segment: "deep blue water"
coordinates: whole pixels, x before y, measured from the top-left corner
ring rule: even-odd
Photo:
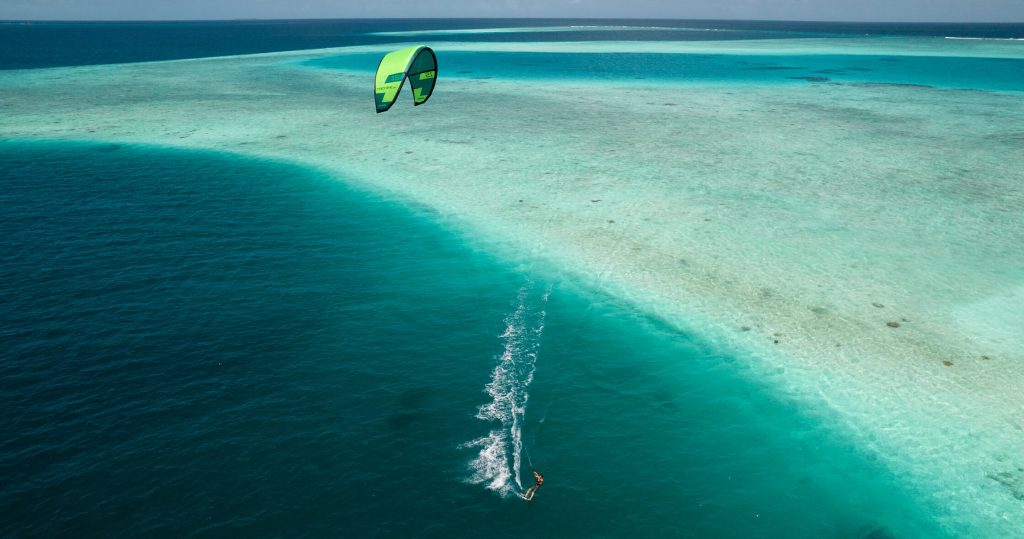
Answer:
[[[928,513],[883,467],[845,442],[819,419],[756,385],[743,374],[747,361],[708,346],[554,274],[496,259],[448,230],[435,215],[350,189],[342,182],[307,169],[233,155],[119,145],[0,141],[0,435],[0,536],[423,537],[941,537]],[[468,481],[478,449],[466,444],[508,424],[477,419],[478,408],[492,399],[484,390],[493,381],[530,397],[518,427],[524,443],[523,474],[534,465],[548,480],[530,505]],[[518,372],[501,380],[493,372],[507,359],[533,372],[532,384]]]
[[[694,82],[807,83],[855,83],[931,86],[945,88],[1009,91],[1024,91],[1024,60],[995,58],[920,56],[830,55],[777,55],[622,53],[554,53],[437,51],[438,63],[445,77],[478,79],[501,78],[522,79],[599,80],[690,83]],[[306,61],[311,66],[364,72],[372,76],[379,61],[379,54],[348,54]]]
[[[0,69],[16,69],[163,60],[407,41],[414,38],[398,36],[374,36],[371,32],[503,27],[617,25],[674,28],[711,28],[729,31],[719,32],[667,30],[639,30],[548,32],[541,35],[545,41],[609,40],[653,40],[759,39],[805,37],[819,37],[827,35],[900,35],[1002,38],[1024,38],[1024,24],[958,24],[854,23],[764,21],[563,19],[439,19],[356,20],[148,22],[0,22]],[[535,33],[488,34],[432,36],[422,39],[450,41],[531,41],[539,39]]]

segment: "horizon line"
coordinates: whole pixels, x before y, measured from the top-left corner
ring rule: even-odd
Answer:
[[[288,18],[241,17],[237,18],[199,19],[51,19],[47,18],[29,19],[0,19],[0,24],[21,23],[154,23],[158,22],[171,23],[200,22],[298,22],[321,21],[430,21],[442,20],[479,21],[521,20],[528,21],[546,21],[586,20],[599,21],[615,20],[622,21],[674,21],[697,22],[748,22],[793,23],[856,24],[969,24],[1010,26],[1015,25],[1024,25],[1024,20],[1016,21],[914,20],[871,20],[785,19],[700,18],[643,17],[635,18],[613,17],[334,17]]]

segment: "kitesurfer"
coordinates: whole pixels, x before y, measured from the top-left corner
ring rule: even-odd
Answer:
[[[536,471],[533,471],[533,474],[536,480],[534,485],[528,489],[523,498],[528,501],[532,500],[538,488],[542,485],[544,480],[543,476]]]

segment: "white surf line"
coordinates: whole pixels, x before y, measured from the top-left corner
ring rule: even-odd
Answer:
[[[631,26],[627,25],[571,25],[567,26],[510,27],[449,29],[437,30],[419,30],[370,32],[364,35],[385,36],[420,36],[443,35],[472,35],[518,33],[582,32],[587,31],[660,31],[701,32],[733,32],[737,30],[717,28],[687,27]]]
[[[471,475],[466,481],[473,484],[481,484],[503,496],[514,494],[522,497],[523,489],[520,477],[523,447],[522,436],[522,425],[529,396],[528,389],[533,379],[546,313],[545,307],[551,293],[550,285],[543,293],[535,307],[531,298],[535,296],[533,283],[527,283],[518,292],[516,309],[506,318],[506,329],[499,337],[504,341],[503,351],[484,390],[491,397],[491,401],[479,407],[476,416],[480,420],[497,424],[487,435],[463,444],[463,448],[478,448],[479,452],[469,464]]]
[[[798,56],[811,55],[867,56],[892,56],[1024,59],[1024,51],[1018,38],[955,39],[935,37],[915,40],[907,38],[882,39],[878,38],[825,38],[677,41],[540,41],[524,42],[448,41],[432,42],[431,47],[440,54],[451,52],[588,53],[689,54]],[[293,56],[315,57],[366,53],[384,53],[405,45],[412,46],[414,42],[362,45],[339,48],[292,52],[286,54]],[[285,57],[286,53],[266,53],[270,55]]]
[[[950,40],[965,40],[988,41],[1024,41],[1024,38],[1006,38],[984,37],[964,37],[946,36],[945,39]]]

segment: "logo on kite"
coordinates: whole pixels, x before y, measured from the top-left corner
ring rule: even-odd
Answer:
[[[432,93],[437,75],[437,63],[435,53],[428,47],[420,45],[391,52],[384,56],[378,66],[375,78],[375,106],[378,113],[388,111],[396,101],[405,80],[408,80],[413,93],[414,107],[425,103]]]

